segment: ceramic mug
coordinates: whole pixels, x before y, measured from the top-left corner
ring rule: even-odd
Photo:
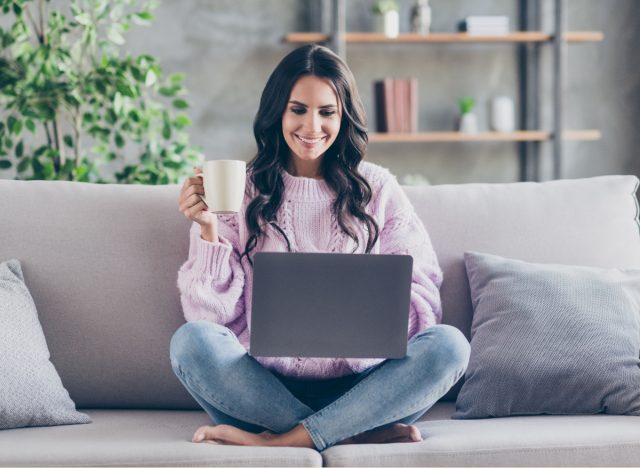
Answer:
[[[219,214],[229,214],[239,212],[241,208],[245,190],[246,166],[246,162],[239,160],[210,160],[203,163],[202,168],[202,172],[196,175],[203,177],[204,195],[199,195],[202,200],[208,206],[208,211]]]

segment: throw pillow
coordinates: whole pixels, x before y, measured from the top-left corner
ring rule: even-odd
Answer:
[[[32,297],[25,284],[20,262],[16,259],[11,259],[0,264],[0,429],[8,429],[31,426],[46,426],[91,423],[90,416],[75,410],[75,405],[50,360],[50,354]]]
[[[463,385],[457,398],[453,419],[496,417],[542,414],[594,414],[599,413],[640,415],[640,269],[606,269],[590,267],[530,263],[477,252],[465,252],[464,257],[474,311],[471,335],[471,354]]]

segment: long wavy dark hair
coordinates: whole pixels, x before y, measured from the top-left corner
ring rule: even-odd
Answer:
[[[360,243],[358,235],[351,222],[354,218],[363,223],[368,235],[365,252],[370,253],[379,235],[379,228],[374,218],[365,212],[365,208],[372,198],[372,191],[368,182],[358,171],[358,165],[364,157],[368,141],[366,115],[351,71],[342,59],[326,47],[313,44],[297,48],[282,59],[270,76],[263,91],[253,126],[258,150],[256,155],[248,164],[247,171],[256,192],[246,211],[246,223],[249,235],[242,257],[246,255],[251,264],[250,251],[256,247],[259,237],[265,233],[264,226],[271,225],[283,236],[290,252],[291,245],[284,231],[278,226],[277,213],[283,200],[284,184],[280,170],[287,168],[290,152],[282,131],[282,118],[295,83],[302,77],[310,75],[329,80],[332,84],[341,104],[342,112],[340,129],[335,141],[323,155],[320,168],[323,178],[336,195],[332,211],[341,229],[356,242],[355,253]]]

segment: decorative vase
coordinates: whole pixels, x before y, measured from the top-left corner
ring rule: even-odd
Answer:
[[[411,10],[411,32],[413,33],[425,35],[429,34],[431,23],[431,9],[428,3],[428,0],[417,0]]]
[[[491,117],[490,121],[492,129],[499,132],[512,132],[515,126],[514,109],[514,102],[510,97],[502,96],[492,98],[491,105]]]
[[[478,133],[478,125],[477,116],[473,112],[463,113],[460,118],[459,131],[462,133]]]
[[[385,36],[394,38],[399,36],[399,13],[395,10],[391,10],[377,16],[377,30],[385,35]]]

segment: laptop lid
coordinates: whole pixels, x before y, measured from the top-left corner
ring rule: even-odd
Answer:
[[[250,347],[250,355],[259,356],[373,358],[403,358],[406,354],[413,259],[408,255],[258,252],[254,257]]]

